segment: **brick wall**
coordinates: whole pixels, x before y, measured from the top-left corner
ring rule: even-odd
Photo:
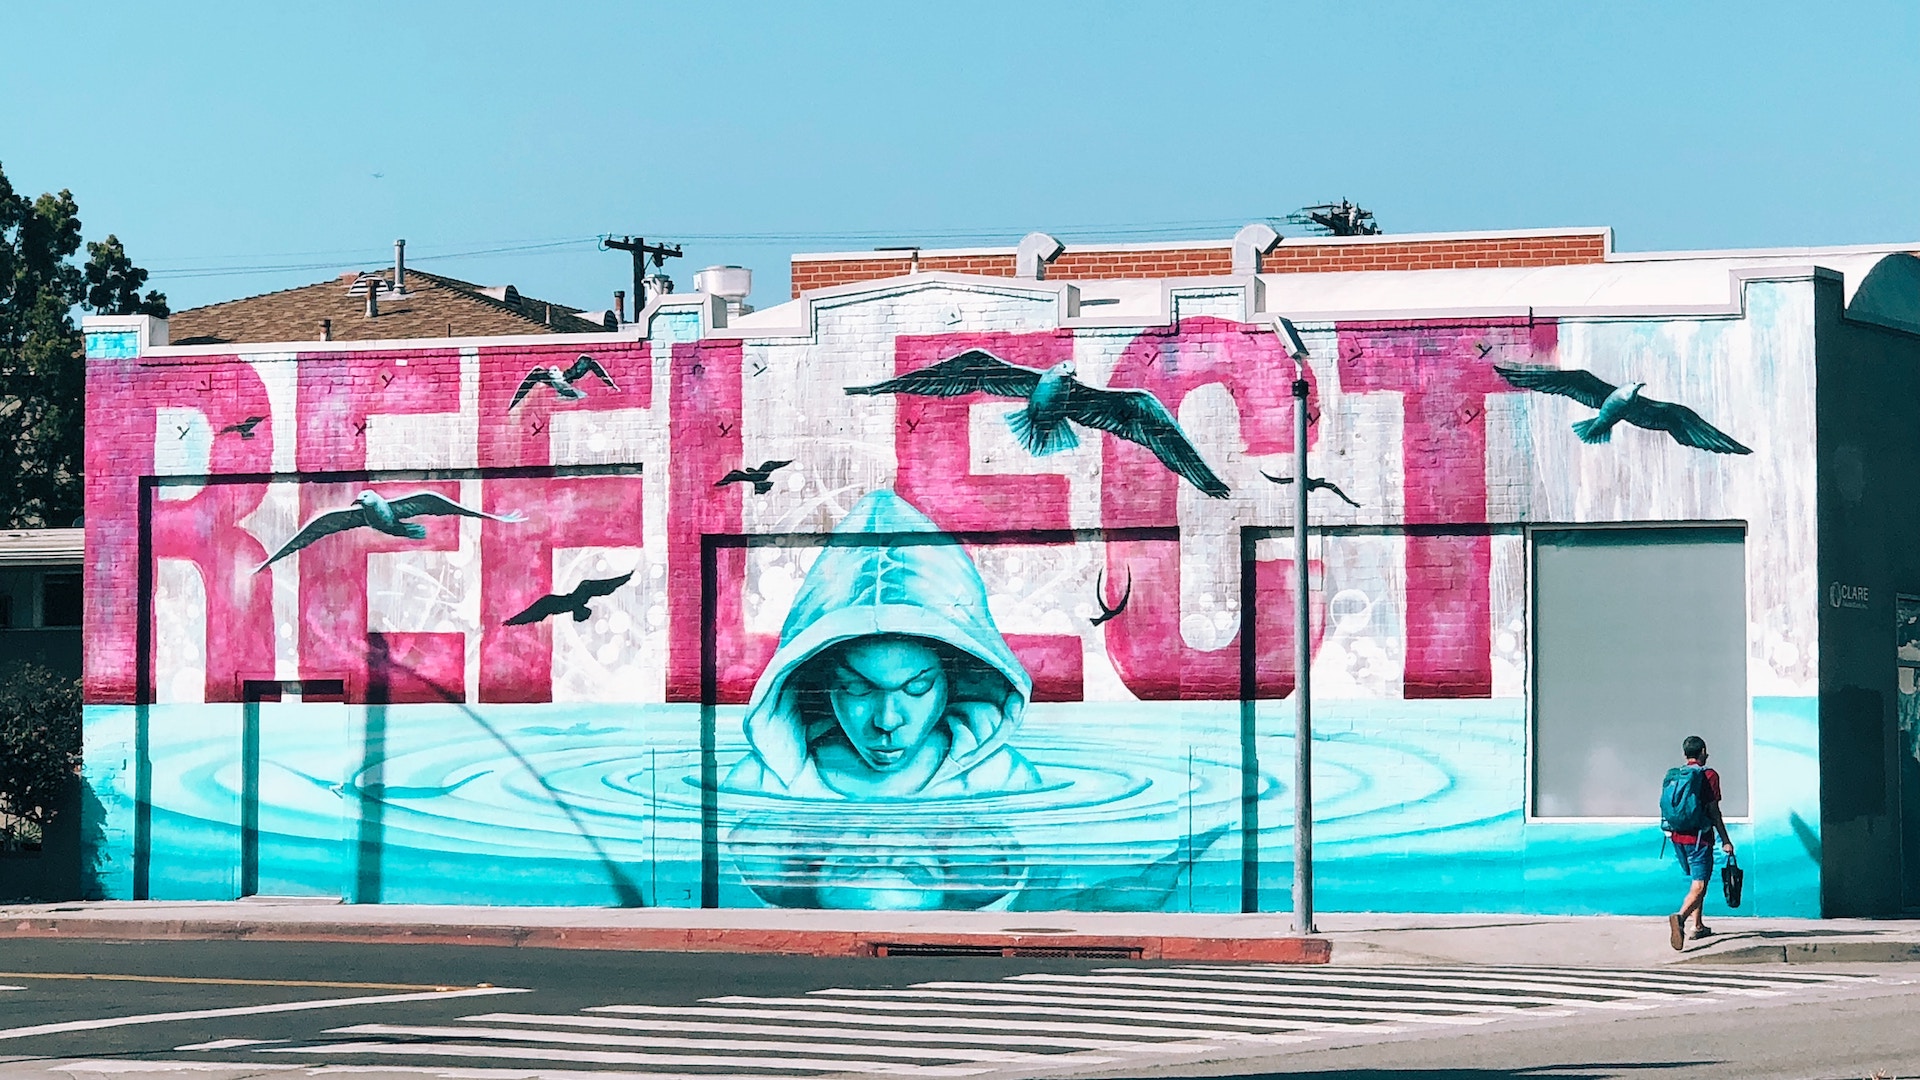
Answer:
[[[1547,266],[1605,262],[1608,242],[1602,233],[1572,233],[1561,235],[1495,236],[1400,241],[1316,242],[1310,239],[1286,241],[1263,258],[1263,273]],[[1066,250],[1049,265],[1048,276],[1060,280],[1098,280],[1225,275],[1232,272],[1232,249],[1216,245],[1187,248]],[[890,255],[867,257],[794,259],[791,264],[792,296],[807,291],[908,274],[915,266],[913,255]],[[939,271],[1011,277],[1015,270],[1013,253],[951,254],[921,252],[917,266],[921,272]]]

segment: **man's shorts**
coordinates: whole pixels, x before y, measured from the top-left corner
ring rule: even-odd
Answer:
[[[1704,840],[1697,843],[1689,844],[1676,842],[1672,845],[1678,856],[1682,871],[1692,881],[1707,881],[1711,879],[1714,863],[1714,844]]]

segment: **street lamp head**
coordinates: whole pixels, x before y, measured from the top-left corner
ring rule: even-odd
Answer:
[[[1308,351],[1297,330],[1289,320],[1282,316],[1273,316],[1272,321],[1275,334],[1290,358],[1299,361],[1307,357]]]

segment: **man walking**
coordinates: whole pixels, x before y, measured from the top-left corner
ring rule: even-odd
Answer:
[[[1687,736],[1682,745],[1687,764],[1667,771],[1661,798],[1662,823],[1679,858],[1681,869],[1691,883],[1680,912],[1669,916],[1670,944],[1675,951],[1684,949],[1686,938],[1701,939],[1712,933],[1704,924],[1702,913],[1714,863],[1713,848],[1716,835],[1729,858],[1735,851],[1721,813],[1721,785],[1718,773],[1705,765],[1708,755],[1704,740],[1697,736]],[[1686,932],[1685,924],[1690,914],[1694,925],[1690,935]]]

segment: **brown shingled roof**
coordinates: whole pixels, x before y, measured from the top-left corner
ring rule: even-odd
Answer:
[[[365,289],[349,291],[361,274],[350,272],[330,281],[175,312],[168,320],[171,345],[304,341],[322,338],[322,320],[330,320],[332,340],[362,340],[604,332],[609,327],[580,316],[580,309],[521,296],[512,286],[488,287],[407,268],[406,293],[380,292],[377,317],[366,316]],[[366,274],[390,285],[392,274]]]

